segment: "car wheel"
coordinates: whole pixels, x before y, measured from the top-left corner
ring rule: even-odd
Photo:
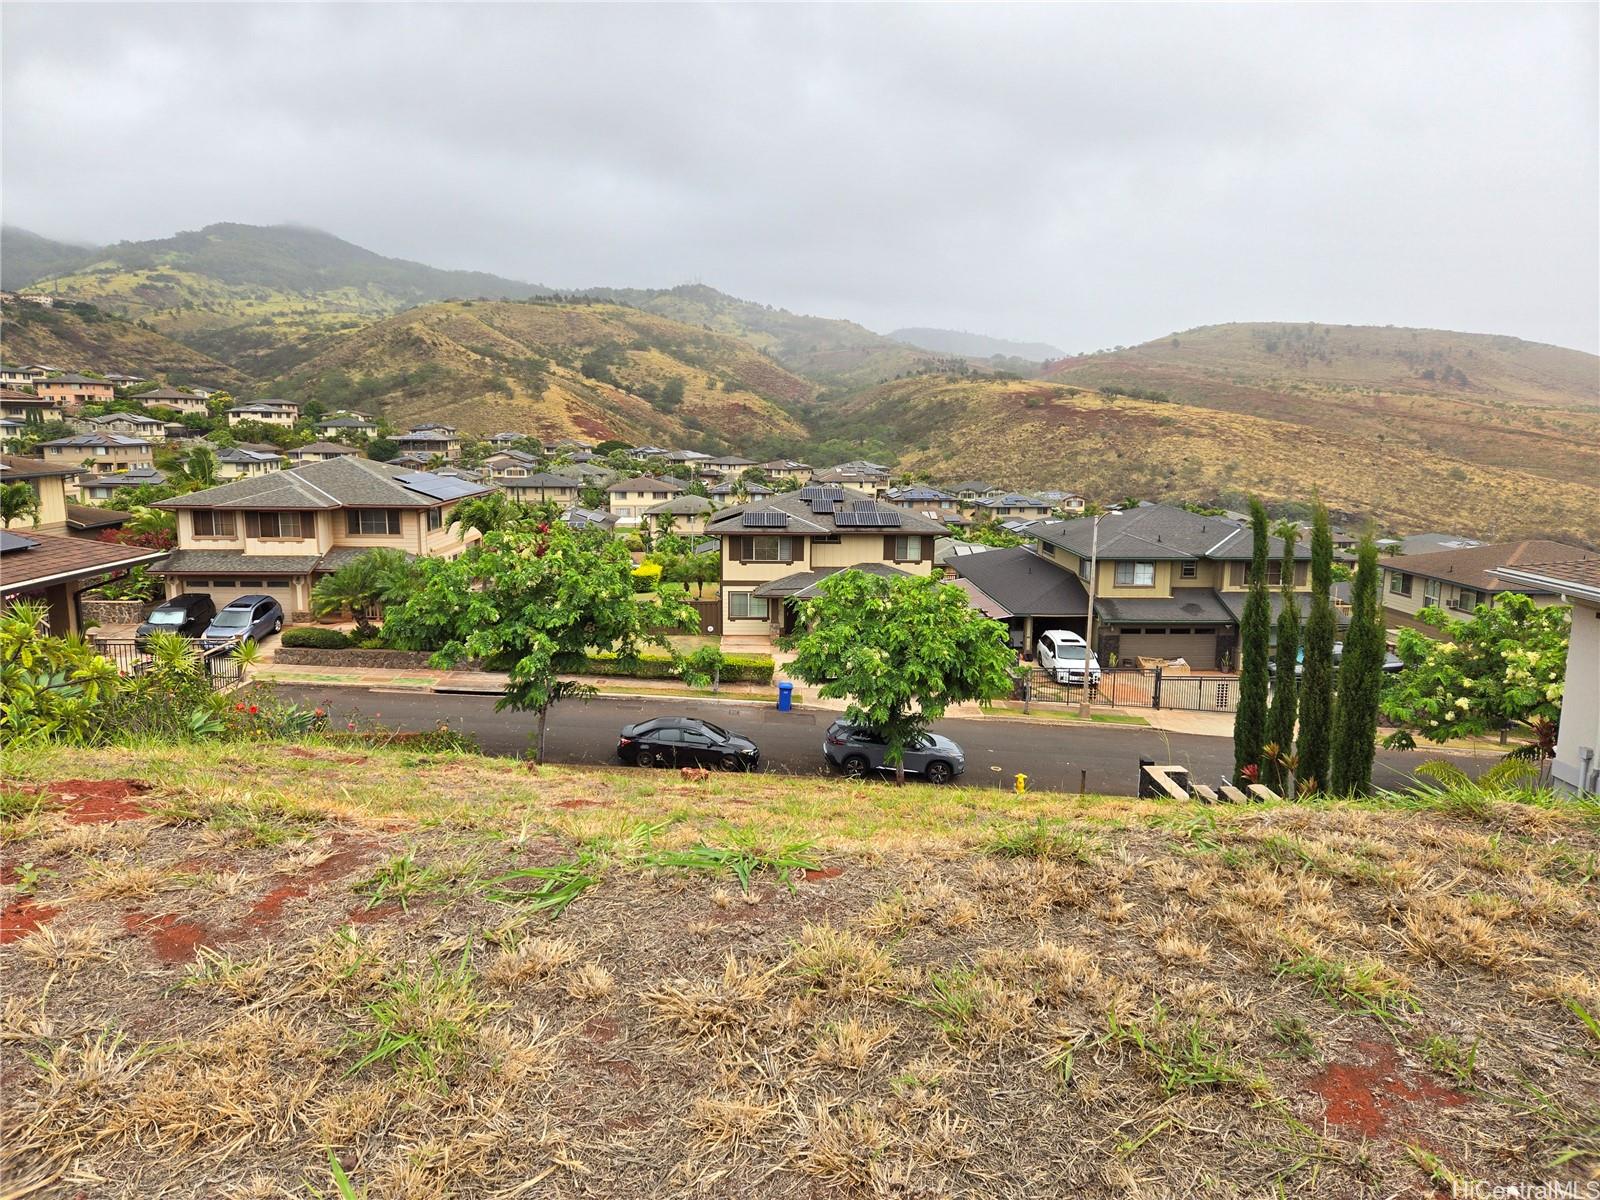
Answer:
[[[636,753],[634,759],[637,766],[644,767],[650,767],[654,765],[655,761],[655,754],[648,748],[640,748]]]
[[[865,775],[869,768],[869,763],[863,755],[855,754],[844,759],[841,765],[845,775],[854,778],[859,778]]]
[[[937,785],[943,785],[949,783],[953,776],[951,765],[942,761],[935,761],[928,765],[925,772],[928,782]]]
[[[720,759],[720,767],[726,771],[732,771],[740,769],[741,763],[737,755],[730,753],[722,755]]]
[[[281,631],[283,627],[283,619],[280,617],[275,620],[272,632],[276,633]]]

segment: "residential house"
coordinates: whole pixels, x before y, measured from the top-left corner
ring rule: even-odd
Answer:
[[[28,456],[0,455],[0,484],[25,483],[39,499],[38,523],[23,521],[29,532],[35,530],[48,534],[95,536],[105,529],[118,527],[130,517],[129,513],[77,503],[76,481],[84,474],[77,466],[48,465],[39,458]]]
[[[563,513],[562,520],[572,528],[576,530],[595,529],[603,533],[610,534],[617,525],[618,519],[615,514],[607,510],[589,509],[574,505]]]
[[[909,512],[916,512],[943,520],[959,514],[959,501],[954,494],[930,486],[918,484],[887,489],[880,498],[882,503]]]
[[[769,480],[791,480],[802,486],[810,482],[813,474],[813,467],[809,464],[790,459],[777,459],[757,464],[758,468]]]
[[[277,400],[235,404],[225,410],[228,425],[232,426],[247,422],[253,422],[291,428],[299,419],[299,405],[292,402]]]
[[[542,466],[542,460],[529,453],[519,450],[504,450],[484,458],[482,464],[495,480],[525,478],[540,471]]]
[[[757,500],[777,494],[775,490],[762,485],[740,480],[720,483],[708,489],[708,496],[714,507],[719,508],[734,504]]]
[[[994,549],[980,548],[973,552],[952,554],[942,560],[968,588],[976,606],[988,612],[991,606],[1003,610],[1010,645],[1030,656],[1039,635],[1048,630],[1067,630],[1084,635],[1088,604],[1086,585],[1075,572],[1041,553],[1036,545]]]
[[[450,462],[460,457],[461,440],[455,428],[446,425],[428,424],[418,426],[403,434],[395,436],[392,440],[405,452],[427,455],[438,455]]]
[[[136,487],[165,485],[168,481],[167,475],[162,471],[153,467],[148,467],[107,474],[84,474],[79,476],[76,482],[80,498],[95,503],[102,503],[116,500],[118,495]]]
[[[274,448],[260,449],[236,446],[218,448],[215,452],[217,463],[217,475],[220,480],[234,480],[264,475],[282,470],[285,464],[285,456]]]
[[[46,373],[43,368],[35,366],[0,366],[0,388],[32,388]]]
[[[878,497],[890,487],[890,472],[886,466],[861,460],[854,460],[813,472],[810,482],[815,485],[832,486],[841,486]]]
[[[524,475],[493,475],[494,481],[513,499],[525,504],[552,502],[565,506],[577,504],[584,484],[579,480],[570,476],[555,473],[535,471]]]
[[[1401,555],[1419,555],[1472,548],[1484,545],[1484,541],[1449,532],[1424,532],[1387,540],[1392,542],[1392,552]]]
[[[19,444],[28,432],[28,421],[7,417],[0,417],[0,451],[8,451]]]
[[[84,433],[40,443],[38,447],[46,463],[59,466],[80,466],[91,463],[95,470],[132,468],[153,466],[153,453],[150,441],[121,434]]]
[[[936,539],[946,531],[940,522],[878,503],[869,493],[813,484],[801,489],[717,512],[705,531],[722,542],[723,649],[772,649],[775,637],[793,630],[796,615],[792,600],[809,598],[824,577],[842,569],[862,569],[884,574],[931,575]]]
[[[489,485],[404,469],[352,456],[342,456],[229,483],[160,502],[155,506],[178,513],[177,549],[153,571],[166,579],[168,597],[191,591],[208,591],[219,607],[241,594],[265,593],[278,599],[292,619],[305,619],[314,582],[370,548],[385,547],[416,556],[455,556],[465,545],[450,516],[458,501],[489,492]]]
[[[402,452],[389,461],[393,465],[415,469],[425,470],[432,466],[438,455],[416,452]]]
[[[1045,490],[1036,493],[1036,498],[1045,501],[1050,505],[1053,512],[1061,512],[1071,515],[1081,515],[1087,506],[1087,500],[1083,495],[1057,490]]]
[[[1386,624],[1391,628],[1407,627],[1426,633],[1437,632],[1416,618],[1424,607],[1440,607],[1467,616],[1480,604],[1494,605],[1498,597],[1510,591],[1527,595],[1540,607],[1562,603],[1558,591],[1537,590],[1499,575],[1499,568],[1514,568],[1527,563],[1579,561],[1600,556],[1575,546],[1547,540],[1530,540],[1512,543],[1482,544],[1424,554],[1380,558],[1380,592]]]
[[[649,444],[633,447],[627,451],[629,456],[642,461],[653,458],[663,458],[672,452],[670,448]]]
[[[640,525],[644,509],[685,492],[685,485],[676,480],[641,475],[611,483],[606,489],[609,510],[617,516],[619,528],[632,528]]]
[[[757,465],[755,460],[736,455],[706,456],[694,464],[695,474],[701,478],[729,481],[741,475],[747,470]]]
[[[512,431],[505,431],[491,435],[484,439],[488,445],[497,449],[509,449],[530,440],[527,435]]]
[[[709,460],[712,456],[700,451],[688,450],[672,450],[661,457],[667,463],[684,465],[694,469],[698,463]]]
[[[976,515],[997,521],[1016,520],[1034,520],[1049,517],[1053,511],[1050,502],[1042,498],[1014,492],[1006,492],[996,496],[988,497],[975,501],[972,506]]]
[[[981,480],[966,480],[950,486],[948,490],[955,494],[963,503],[969,505],[979,500],[1004,494],[1005,489],[991,485]]]
[[[139,394],[136,398],[141,404],[149,406],[154,405],[173,409],[184,415],[199,415],[204,416],[209,414],[209,402],[207,398],[197,393],[170,387],[160,387]]]
[[[166,422],[138,413],[114,412],[99,416],[80,419],[77,423],[78,429],[88,433],[110,433],[142,438],[153,443],[166,441]]]
[[[71,373],[35,380],[34,387],[37,396],[53,401],[58,409],[75,413],[87,404],[106,404],[115,399],[115,387],[105,380]]]
[[[556,439],[548,439],[541,442],[544,452],[551,455],[560,454],[585,453],[593,451],[596,443],[579,438],[571,437],[563,437]]]
[[[124,389],[147,382],[144,377],[123,373],[107,373],[104,377],[106,381],[112,383],[115,388]]]
[[[311,461],[316,461],[350,455],[357,455],[361,452],[357,448],[329,441],[318,441],[285,450],[284,455],[293,465]]]
[[[1226,518],[1201,516],[1173,506],[1148,504],[1098,517],[1034,522],[1026,527],[1040,553],[1076,575],[1086,586],[1096,562],[1095,648],[1103,663],[1130,662],[1137,657],[1182,659],[1202,671],[1235,667],[1239,625],[1247,594],[1252,537],[1250,529]],[[1292,589],[1303,612],[1309,610],[1309,546],[1298,544]],[[1272,537],[1268,570],[1273,619],[1281,608],[1282,542]]]
[[[704,497],[690,494],[685,494],[645,508],[641,516],[641,524],[656,533],[672,533],[686,536],[703,534],[713,510],[711,502]]]
[[[315,427],[319,435],[329,436],[373,438],[379,435],[379,427],[376,421],[361,415],[348,414],[331,417],[318,421]]]
[[[0,605],[8,606],[19,601],[38,601],[46,606],[48,632],[57,635],[81,634],[87,631],[80,610],[80,594],[112,576],[122,575],[135,566],[152,564],[163,557],[166,551],[44,533],[31,528],[0,531]]]
[[[59,398],[43,396],[9,387],[0,388],[0,417],[26,422],[42,422],[61,418],[63,410]]]
[[[1600,557],[1593,556],[1565,561],[1533,562],[1502,568],[1496,573],[1504,583],[1526,589],[1529,595],[1554,595],[1573,607],[1559,729],[1551,777],[1558,788],[1588,797],[1600,794]]]

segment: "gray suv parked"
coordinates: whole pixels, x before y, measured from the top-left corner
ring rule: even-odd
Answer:
[[[887,746],[876,732],[836,720],[827,730],[822,750],[830,765],[852,776],[862,776],[871,771],[893,773],[894,767],[885,763]],[[903,751],[904,765],[908,774],[919,774],[935,785],[947,783],[965,771],[964,753],[959,745],[950,739],[934,733],[924,733]]]

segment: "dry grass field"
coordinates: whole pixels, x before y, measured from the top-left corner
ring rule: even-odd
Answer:
[[[1431,1196],[1461,1182],[1600,1179],[1599,813],[1481,792],[1236,809],[971,790],[556,768],[387,747],[236,745],[12,754],[4,794],[0,1036],[6,1197],[259,1197],[339,1195],[333,1163],[349,1178],[344,1194],[377,1197],[753,1196]]]

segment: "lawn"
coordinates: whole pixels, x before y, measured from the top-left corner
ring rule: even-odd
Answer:
[[[1213,808],[1113,798],[670,772],[541,768],[503,759],[310,742],[9,753],[0,827],[0,963],[6,986],[0,1033],[6,1196],[304,1196],[350,1194],[371,1196],[1378,1196],[1448,1194],[1453,1182],[1600,1178],[1600,813],[1472,791],[1364,802]]]

